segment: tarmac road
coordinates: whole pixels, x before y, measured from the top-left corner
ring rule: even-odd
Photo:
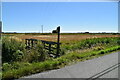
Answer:
[[[118,78],[118,68],[120,65],[118,62],[118,53],[120,53],[120,52],[115,52],[117,53],[114,53],[100,57],[89,60],[83,62],[79,62],[73,65],[64,67],[64,68],[53,70],[51,70],[49,71],[36,74],[35,74],[28,76],[22,77],[25,78],[89,78],[86,80],[90,80],[94,78],[96,79],[99,78]]]

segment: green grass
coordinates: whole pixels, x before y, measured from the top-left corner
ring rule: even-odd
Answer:
[[[113,37],[109,38],[95,38],[78,41],[73,42],[68,44],[66,43],[62,43],[61,48],[61,56],[57,58],[51,58],[47,56],[46,57],[47,53],[43,50],[43,46],[39,43],[37,46],[37,48],[33,49],[28,52],[25,48],[24,42],[19,43],[19,41],[13,40],[11,42],[9,38],[6,38],[6,40],[4,40],[2,44],[4,48],[2,48],[5,53],[7,54],[2,57],[5,57],[6,57],[8,60],[10,56],[11,59],[9,59],[14,61],[2,61],[4,62],[2,68],[3,72],[2,75],[3,79],[11,79],[20,78],[20,77],[28,75],[45,71],[53,69],[55,69],[63,67],[66,65],[70,65],[78,61],[82,61],[97,57],[105,55],[110,53],[116,51],[120,50],[120,38],[118,37]],[[21,53],[22,51],[23,57],[24,58],[20,57]],[[6,56],[8,54],[9,52],[9,56]],[[2,59],[4,60],[6,58]],[[12,57],[14,56],[15,58]]]
[[[35,45],[37,46],[31,49],[30,50],[26,49],[26,46],[24,40],[20,40],[15,38],[7,37],[3,37],[2,40],[2,63],[8,63],[19,62],[17,61],[22,62],[31,62],[44,61],[46,56],[45,54],[46,54],[44,50],[43,51],[43,46],[41,42],[39,42]]]
[[[73,52],[68,55],[67,54],[55,59],[51,60],[46,60],[45,62],[41,62],[33,63],[27,66],[21,67],[23,68],[8,70],[10,71],[3,72],[3,79],[10,79],[19,78],[23,76],[32,74],[45,71],[48,70],[60,68],[66,65],[68,65],[68,64],[73,62],[74,60],[74,62],[81,61],[88,59],[92,59],[91,58],[100,56],[105,55],[111,52],[113,52],[119,50],[120,50],[120,46],[114,46],[116,47],[107,48],[103,50],[97,51],[88,51],[87,53],[87,51],[83,53],[75,53]]]
[[[85,49],[90,48],[95,46],[104,45],[108,45],[108,44],[112,46],[116,45],[120,45],[120,38],[118,37],[112,37],[108,38],[95,38],[89,39],[78,41],[72,42],[68,44],[69,43],[64,43],[60,46],[66,50],[70,50],[73,51],[71,50],[81,49]]]

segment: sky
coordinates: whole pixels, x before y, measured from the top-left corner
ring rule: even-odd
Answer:
[[[42,32],[41,26],[43,25],[43,32],[52,32],[52,30],[57,28],[57,26],[60,26],[61,30],[61,32],[117,32],[118,30],[118,3],[116,2],[3,2],[2,5],[2,10],[3,32]]]

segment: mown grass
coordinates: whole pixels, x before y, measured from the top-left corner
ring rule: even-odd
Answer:
[[[108,53],[115,51],[120,50],[120,46],[114,46],[116,47],[107,48],[103,50],[97,51],[91,51],[87,52],[87,51],[83,53],[75,53],[73,52],[68,55],[67,54],[55,59],[51,60],[46,60],[45,62],[41,62],[33,63],[18,69],[14,69],[4,72],[3,73],[3,79],[11,79],[20,78],[22,76],[28,75],[36,73],[41,72],[48,70],[55,69],[62,67],[69,64],[69,63],[75,61],[73,62],[78,61],[82,61],[88,59],[92,58],[90,57],[95,57],[107,54]]]

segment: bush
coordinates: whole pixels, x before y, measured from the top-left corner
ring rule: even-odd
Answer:
[[[20,61],[23,55],[24,49],[25,51],[25,46],[24,42],[16,40],[12,38],[7,37],[3,37],[2,42],[2,60],[3,64],[5,62],[12,62],[18,60],[19,59]]]
[[[8,63],[3,63],[2,68],[3,72],[4,71],[10,70],[12,65]]]
[[[4,37],[3,36],[2,42],[3,40],[2,45],[2,61],[3,63],[7,62],[10,63],[8,62],[21,61],[32,62],[43,61],[47,59],[48,57],[44,49],[43,50],[43,46],[41,42],[39,42],[35,45],[37,46],[33,48],[29,50],[30,49],[25,49],[26,47],[25,43],[23,42],[25,41],[19,40],[14,39],[16,38]]]
[[[13,57],[14,61],[21,61],[23,59],[24,55],[22,51],[18,50],[17,51],[13,53]]]
[[[103,49],[102,51],[101,49],[100,54],[104,54],[105,53]]]
[[[120,40],[117,41],[118,45],[120,45]]]
[[[42,43],[40,42],[39,41],[36,45],[36,47],[30,49],[26,49],[26,51],[24,57],[24,61],[32,63],[32,62],[36,62],[45,61],[46,59],[50,59],[48,57],[48,55],[44,49]]]
[[[100,46],[96,47],[93,49],[97,51],[104,49],[104,47]]]

